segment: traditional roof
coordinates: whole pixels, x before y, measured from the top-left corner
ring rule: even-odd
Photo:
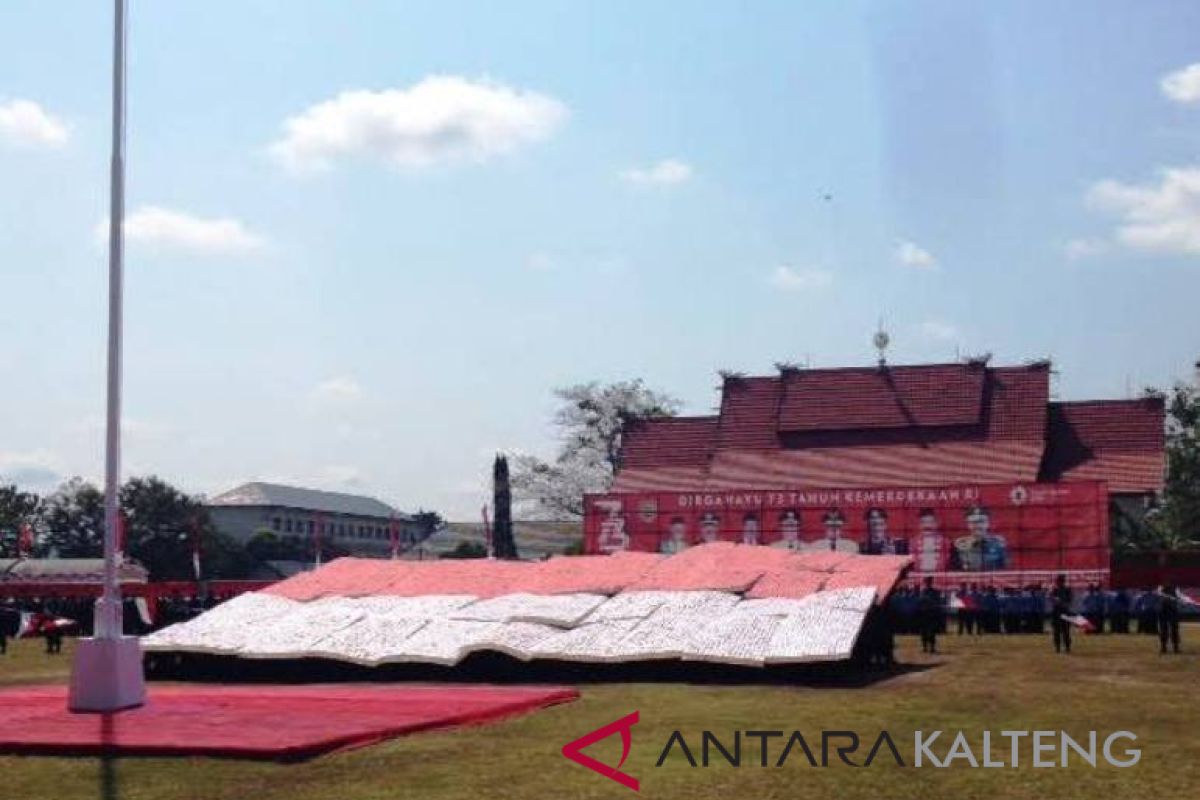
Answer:
[[[1043,479],[1052,481],[1100,479],[1108,481],[1111,492],[1161,490],[1164,474],[1165,431],[1163,425],[1164,403],[1161,398],[1149,397],[1137,400],[1095,401],[1052,403],[1049,409],[1048,443],[1042,470]]]
[[[861,487],[1079,479],[1106,480],[1119,492],[1147,492],[1160,490],[1164,448],[1162,404],[1122,401],[1091,403],[1050,403],[1050,365],[1044,361],[1016,367],[989,367],[979,361],[966,363],[831,369],[787,369],[775,376],[731,376],[724,381],[719,416],[640,420],[624,430],[621,465],[613,488],[617,491],[681,491],[742,488]]]
[[[781,377],[782,392],[778,414],[778,431],[791,432],[975,425],[981,422],[985,371],[983,365],[945,364],[926,367],[860,368],[833,370],[788,370]]]
[[[208,505],[220,507],[277,507],[337,514],[386,518],[400,514],[389,505],[370,497],[261,482],[251,482],[232,489],[209,500]]]
[[[718,419],[714,416],[700,417],[677,417],[633,422],[625,429],[626,443],[622,450],[622,465],[629,468],[644,466],[660,467],[669,466],[703,466],[711,455]]]
[[[103,580],[105,563],[103,559],[75,558],[46,558],[42,559],[0,559],[0,583],[10,584],[27,582],[50,583],[98,583]],[[122,582],[145,582],[148,577],[147,569],[135,562],[125,561],[118,566],[118,579]]]

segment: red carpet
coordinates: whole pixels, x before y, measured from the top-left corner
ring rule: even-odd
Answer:
[[[368,745],[393,737],[425,730],[481,723],[577,699],[578,691],[565,687],[438,686],[151,686],[146,706],[109,715],[68,713],[65,687],[27,687],[0,691],[0,754],[190,756],[211,756],[270,760],[299,760],[334,751]]]

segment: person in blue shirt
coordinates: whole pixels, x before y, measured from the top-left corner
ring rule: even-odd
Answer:
[[[1096,584],[1089,584],[1082,602],[1081,611],[1084,617],[1092,624],[1094,633],[1098,634],[1103,633],[1105,612],[1104,599]]]
[[[1158,631],[1157,618],[1158,612],[1157,595],[1149,588],[1145,588],[1139,592],[1134,601],[1134,612],[1138,620],[1138,633],[1146,635],[1157,635]]]
[[[1112,594],[1109,601],[1109,611],[1111,619],[1111,629],[1113,633],[1129,634],[1130,611],[1131,603],[1127,590],[1121,589]]]
[[[988,633],[1000,633],[1001,608],[1000,599],[995,586],[988,586],[982,598],[982,622]]]

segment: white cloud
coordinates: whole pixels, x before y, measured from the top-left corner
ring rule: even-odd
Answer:
[[[1180,104],[1200,104],[1200,62],[1196,62],[1165,76],[1160,81],[1161,92],[1169,99]]]
[[[950,323],[938,320],[926,320],[919,325],[920,332],[924,337],[941,341],[951,341],[959,339],[961,334],[958,328]]]
[[[663,186],[680,184],[690,179],[693,174],[693,168],[688,164],[678,159],[668,158],[644,168],[632,168],[619,173],[622,179],[634,184]]]
[[[63,479],[61,463],[57,456],[48,450],[41,449],[32,451],[0,451],[0,483],[5,482],[15,483],[20,489],[46,492],[53,490]]]
[[[346,488],[361,489],[365,487],[366,481],[365,475],[362,470],[352,465],[340,464],[336,465],[329,465],[322,468],[316,477],[314,482],[318,485],[344,489]]]
[[[364,391],[362,387],[354,378],[347,376],[337,376],[319,383],[312,392],[313,400],[324,405],[334,405],[343,406],[355,403],[363,397]]]
[[[401,168],[424,167],[443,163],[482,162],[551,136],[569,115],[565,105],[552,97],[486,80],[472,81],[456,76],[431,76],[408,88],[377,91],[351,89],[284,120],[282,137],[269,146],[269,152],[287,168],[302,172],[329,168],[336,159],[350,157],[376,159]]]
[[[266,240],[246,228],[242,222],[229,218],[202,218],[183,212],[152,206],[144,206],[126,216],[124,227],[126,242],[131,246],[140,246],[152,251],[204,255],[239,255],[258,251],[266,247]],[[97,224],[94,234],[98,243],[107,243],[109,223],[107,219]]]
[[[833,274],[824,270],[812,268],[797,269],[784,265],[775,268],[769,278],[770,284],[782,290],[789,291],[805,291],[827,287],[833,282]]]
[[[894,251],[895,258],[901,265],[921,270],[932,270],[937,268],[938,262],[932,253],[911,241],[901,240],[897,244]]]
[[[1087,201],[1093,208],[1120,218],[1112,236],[1117,243],[1132,250],[1165,254],[1200,254],[1200,166],[1162,169],[1159,182],[1140,185],[1126,184],[1113,180],[1103,180],[1093,185],[1087,195]]]
[[[5,103],[0,103],[0,139],[19,146],[56,148],[65,145],[69,138],[69,132],[65,123],[50,114],[37,103],[29,100],[15,99]]]
[[[1071,261],[1077,261],[1105,254],[1110,248],[1109,243],[1099,239],[1077,238],[1066,242],[1063,248],[1065,256]]]

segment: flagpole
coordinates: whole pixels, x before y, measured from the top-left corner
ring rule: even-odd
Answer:
[[[123,312],[123,225],[125,206],[126,0],[114,0],[112,96],[112,144],[110,168],[109,263],[108,301],[106,447],[105,452],[105,517],[103,594],[96,604],[94,637],[80,642],[72,673],[69,708],[79,711],[111,711],[141,704],[144,700],[144,679],[141,669],[140,647],[136,638],[123,636],[123,614],[118,578],[118,552],[120,469],[120,444]]]
[[[125,166],[125,24],[126,0],[115,0],[112,118],[112,149],[110,169],[109,268],[108,305],[106,450],[105,455],[105,519],[103,604],[96,604],[96,638],[104,640],[118,639],[122,634],[121,603],[117,575],[121,446],[120,433],[123,323],[123,233]]]

